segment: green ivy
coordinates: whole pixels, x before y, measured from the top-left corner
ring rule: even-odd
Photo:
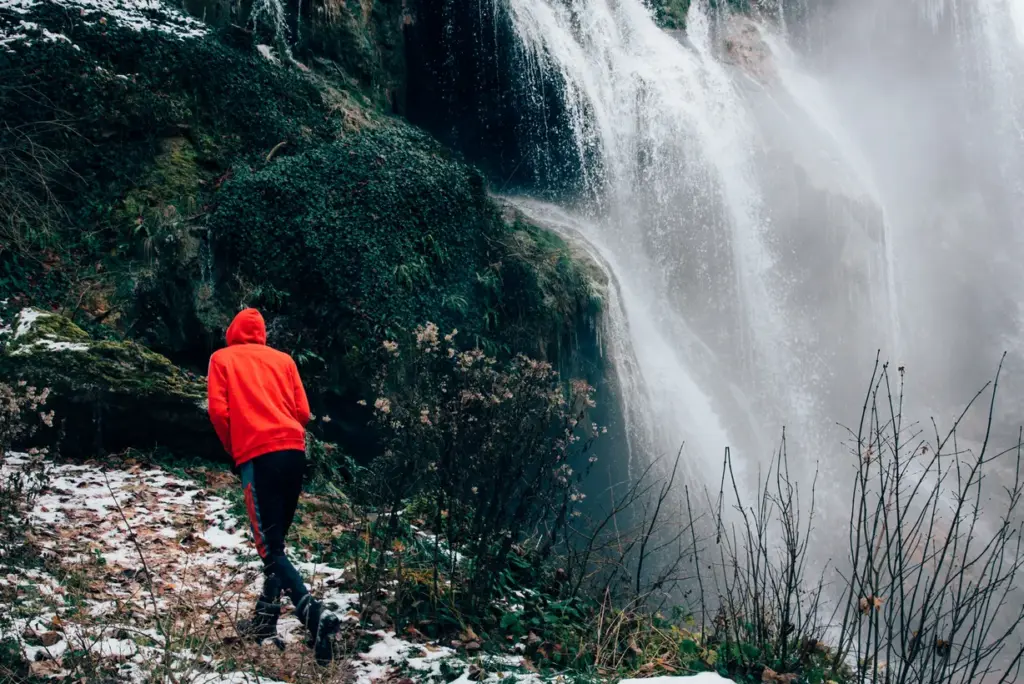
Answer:
[[[271,316],[288,319],[294,337],[285,345],[296,350],[304,345],[360,363],[362,342],[402,333],[428,317],[446,329],[459,328],[470,339],[497,352],[523,351],[545,356],[549,349],[538,347],[538,340],[553,340],[590,305],[589,280],[570,258],[564,242],[542,241],[537,231],[508,225],[491,199],[478,171],[452,158],[428,136],[404,124],[387,121],[269,164],[238,166],[217,195],[207,223],[225,279],[229,274],[261,285],[255,301]]]

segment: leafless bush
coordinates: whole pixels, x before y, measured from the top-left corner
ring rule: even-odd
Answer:
[[[0,458],[4,457],[14,444],[23,443],[34,435],[41,424],[52,428],[53,420],[53,411],[45,412],[41,410],[46,403],[51,391],[47,388],[40,389],[29,385],[25,380],[11,384],[0,382]]]
[[[0,468],[0,558],[10,559],[21,550],[30,525],[26,512],[46,485],[47,475],[43,457],[46,451],[33,448],[30,453],[18,459],[16,463],[6,463],[11,446],[29,440],[41,425],[53,426],[53,411],[46,412],[42,410],[49,396],[49,388],[39,390],[21,381],[12,385],[0,382]]]
[[[1016,580],[1023,561],[1019,504],[1022,492],[1021,445],[998,451],[989,444],[998,378],[978,394],[945,434],[933,424],[933,439],[925,439],[921,430],[904,421],[903,368],[899,369],[899,386],[893,386],[888,367],[877,363],[857,430],[851,430],[855,460],[851,485],[848,556],[816,577],[808,577],[808,552],[815,535],[829,535],[836,531],[813,529],[816,477],[805,500],[790,472],[784,439],[753,506],[742,503],[727,453],[723,484],[728,480],[737,502],[732,524],[720,512],[714,580],[718,599],[713,626],[715,640],[724,644],[733,669],[764,668],[764,681],[785,681],[789,674],[816,668],[816,676],[835,680],[854,679],[871,683],[1014,681],[1019,673],[1024,648],[1021,644],[1021,592]],[[957,434],[965,416],[986,393],[990,393],[985,437],[971,450]]]
[[[653,612],[676,600],[695,576],[690,563],[697,532],[690,515],[678,505],[676,486],[682,450],[679,450],[666,474],[661,471],[662,461],[654,460],[626,483],[608,488],[587,514],[567,520],[562,535],[565,543],[559,548],[558,561],[564,569],[567,580],[562,594],[570,598],[581,596],[597,597],[616,608],[646,609]]]
[[[934,423],[931,440],[922,436],[922,431],[903,421],[903,369],[899,369],[900,384],[894,388],[886,365],[876,370],[855,437],[856,472],[851,507],[849,575],[841,619],[839,653],[855,658],[857,676],[873,682],[937,682],[1014,681],[1019,673],[1024,648],[1021,644],[1021,590],[1016,581],[1023,562],[1019,504],[1023,490],[1020,443],[1001,451],[990,443],[999,377],[980,391],[945,434]],[[957,432],[965,417],[988,392],[986,431],[979,446],[968,448]]]

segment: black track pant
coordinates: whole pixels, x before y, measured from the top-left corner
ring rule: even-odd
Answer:
[[[262,455],[242,464],[240,469],[247,513],[252,529],[256,548],[264,564],[265,581],[261,600],[275,604],[283,590],[295,607],[309,592],[298,572],[285,555],[285,539],[294,517],[305,470],[305,454],[300,451],[279,451]]]

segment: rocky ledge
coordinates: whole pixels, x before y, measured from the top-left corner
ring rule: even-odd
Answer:
[[[95,339],[64,316],[31,308],[25,308],[12,313],[0,311],[0,376],[10,381],[21,381],[51,390],[50,408],[55,410],[61,437],[61,452],[70,456],[84,456],[121,451],[127,448],[167,448],[214,459],[222,457],[220,447],[209,425],[205,408],[205,379],[178,368],[166,358],[133,341]]]

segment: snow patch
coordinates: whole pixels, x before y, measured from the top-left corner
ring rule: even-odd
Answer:
[[[482,655],[474,660],[485,670],[472,676],[470,663],[460,658],[453,649],[431,644],[413,643],[397,637],[394,632],[377,631],[369,633],[381,638],[367,652],[359,655],[359,660],[352,662],[357,684],[371,684],[385,678],[394,668],[404,666],[413,672],[415,681],[443,681],[442,663],[446,664],[450,671],[463,671],[452,683],[487,682],[493,684],[512,681],[522,684],[540,684],[546,681],[567,682],[564,677],[556,676],[552,679],[546,679],[537,674],[516,672],[512,669],[522,667],[525,661],[519,656]]]
[[[45,335],[29,344],[23,344],[11,352],[11,356],[25,356],[39,351],[46,352],[58,352],[71,351],[75,352],[88,351],[89,345],[85,343],[58,340],[54,335]],[[19,314],[17,321],[17,328],[14,333],[14,338],[18,339],[30,333],[36,322],[43,318],[53,315],[31,308],[25,308]],[[0,333],[10,331],[9,327],[5,329],[0,329]],[[4,43],[0,39],[0,44]]]
[[[28,15],[33,9],[47,5],[55,5],[72,11],[69,16],[78,15],[83,23],[90,25],[111,23],[138,31],[157,31],[167,36],[183,39],[196,38],[208,35],[209,29],[205,24],[162,0],[0,0],[0,9],[21,15]],[[30,37],[16,26],[5,29],[0,25],[0,46],[7,46],[16,41],[29,41]],[[38,31],[43,40],[72,42],[65,36],[36,26],[32,29]]]
[[[19,23],[6,28],[0,25],[0,47],[5,48],[7,52],[15,52],[13,47],[16,42],[28,46],[32,45],[33,40],[37,39],[47,42],[63,41],[71,45],[75,50],[80,50],[79,46],[74,44],[68,37],[60,33],[55,33],[39,26],[33,22],[21,21]],[[22,30],[29,31],[30,33],[19,32]]]
[[[89,350],[89,345],[82,343],[59,341],[44,338],[36,341],[31,344],[21,346],[11,353],[11,356],[26,356],[38,351],[49,352],[62,352],[67,351],[80,352]]]
[[[0,34],[0,48],[4,48],[9,52],[14,52],[10,45],[16,42],[28,40],[28,35],[21,33],[9,33],[7,34]]]
[[[667,676],[643,679],[636,679],[620,680],[619,684],[734,684],[733,681],[722,677],[716,673],[705,672],[690,676]]]
[[[28,512],[36,541],[42,552],[75,569],[92,564],[105,579],[93,583],[80,612],[64,601],[67,590],[58,578],[38,570],[0,572],[0,586],[16,590],[20,615],[31,614],[32,618],[16,617],[4,635],[17,639],[26,660],[52,660],[57,666],[68,649],[87,650],[97,658],[117,665],[118,680],[147,682],[153,663],[160,663],[165,637],[156,628],[155,616],[165,617],[183,606],[191,606],[207,620],[226,619],[250,609],[260,585],[259,561],[239,547],[244,538],[221,531],[232,543],[218,548],[201,540],[226,520],[230,503],[198,488],[196,484],[153,469],[104,470],[92,465],[59,465],[47,464],[49,483]],[[176,650],[173,660],[190,668],[201,668],[189,681],[225,684],[254,681],[250,674],[206,672],[218,666],[209,655]],[[0,462],[0,477],[11,477],[32,461],[26,454],[10,454]],[[34,646],[24,641],[27,631],[41,634],[51,631],[60,638],[50,646]],[[170,627],[172,633],[187,627],[176,624]],[[150,643],[138,643],[138,637],[145,637]]]
[[[220,674],[212,673],[204,675],[200,675],[191,680],[194,684],[284,684],[286,683],[247,673],[237,672],[226,674]]]
[[[69,650],[88,650],[117,671],[117,681],[147,682],[161,661],[167,639],[180,644],[185,629],[214,627],[213,635],[234,636],[234,619],[250,611],[262,584],[261,563],[253,552],[247,523],[234,517],[231,502],[163,470],[136,465],[123,469],[105,469],[92,464],[70,465],[47,462],[48,483],[29,512],[37,547],[69,569],[91,568],[89,590],[75,608],[58,578],[40,570],[4,568],[0,558],[0,588],[15,591],[19,615],[1,636],[17,639],[25,658],[51,660],[56,668]],[[515,681],[519,684],[566,681],[524,672],[522,657],[481,655],[473,659],[486,672],[478,672],[451,648],[405,640],[389,630],[367,633],[378,639],[367,652],[354,656],[351,665],[356,684],[390,681],[397,672],[411,672],[415,681],[442,681],[442,662],[449,672],[462,673],[454,682],[484,681],[492,684]],[[359,595],[346,590],[346,570],[307,560],[293,561],[314,592],[352,628],[357,628]],[[194,653],[186,649],[171,650],[174,665],[190,672],[187,681],[206,684],[256,684],[254,674],[216,671],[229,668],[208,651]],[[287,605],[278,624],[278,637],[290,653],[304,650],[305,630]],[[12,453],[0,461],[0,478],[7,477],[35,462],[29,455]],[[25,635],[50,633],[60,638],[47,648]],[[294,546],[287,551],[293,559],[307,556]],[[170,615],[183,615],[171,624],[166,621]],[[277,684],[274,680],[260,677],[261,684]]]
[[[21,310],[18,317],[18,326],[15,335],[15,339],[22,337],[30,332],[36,321],[49,315],[36,309],[26,308]]]

